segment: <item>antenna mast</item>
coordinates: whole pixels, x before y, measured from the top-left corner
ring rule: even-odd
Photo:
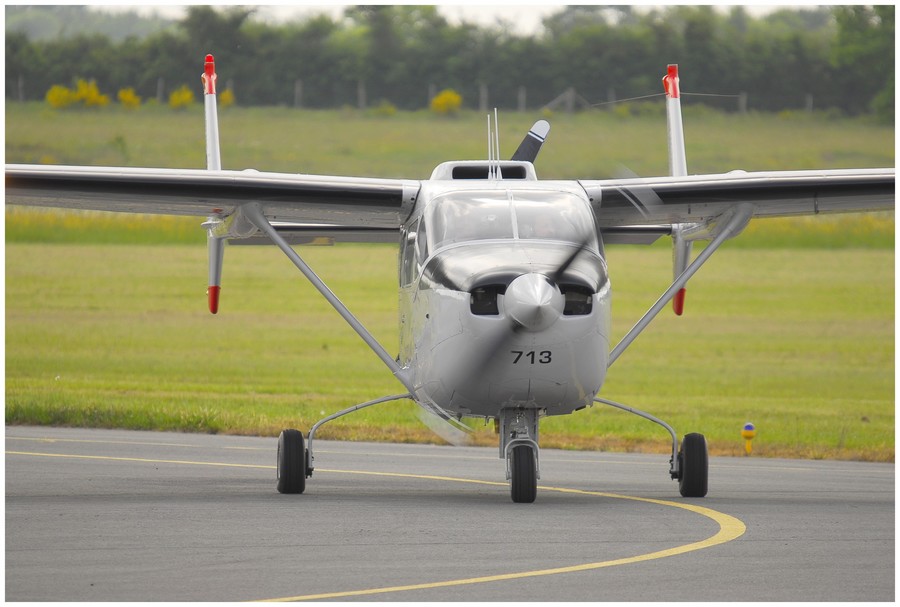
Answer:
[[[502,179],[502,174],[500,166],[499,129],[499,122],[497,108],[494,108],[494,119],[493,132],[492,129],[490,112],[487,116],[488,130],[488,180]]]
[[[495,106],[494,111],[495,146],[495,152],[494,156],[496,165],[496,173],[495,177],[498,179],[502,179],[502,172],[500,166],[500,157],[499,134],[499,121],[497,108]]]

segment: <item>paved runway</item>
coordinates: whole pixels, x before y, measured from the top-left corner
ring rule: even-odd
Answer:
[[[6,601],[233,601],[306,597],[372,601],[675,601],[894,601],[894,465],[845,462],[712,458],[709,497],[683,500],[668,475],[668,457],[544,450],[539,494],[535,504],[512,504],[496,449],[316,441],[316,471],[304,495],[278,495],[274,478],[276,439],[182,434],[23,427],[6,428]]]

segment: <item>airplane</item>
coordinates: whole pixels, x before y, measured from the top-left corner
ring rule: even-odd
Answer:
[[[298,429],[283,429],[277,441],[276,489],[283,494],[303,494],[315,468],[314,438],[322,424],[367,407],[408,399],[445,422],[460,427],[463,417],[494,423],[513,503],[534,503],[540,474],[539,423],[544,416],[567,415],[599,403],[638,415],[666,429],[672,440],[669,474],[685,498],[704,498],[708,491],[708,447],[702,433],[677,434],[671,426],[651,414],[599,396],[609,368],[671,300],[676,314],[683,314],[687,282],[722,244],[740,233],[754,217],[885,210],[894,209],[894,168],[752,172],[694,175],[687,173],[678,65],[669,65],[664,78],[670,175],[650,178],[538,180],[534,163],[551,127],[547,121],[537,120],[509,161],[501,159],[496,114],[488,117],[487,160],[446,161],[435,168],[429,179],[413,180],[222,170],[220,158],[214,57],[207,54],[202,75],[207,151],[207,170],[6,164],[6,200],[8,204],[126,212],[205,216],[209,255],[208,307],[218,313],[225,242],[274,242],[400,382],[402,391],[346,408],[315,423],[306,436]],[[399,354],[389,354],[291,246],[324,237],[337,242],[399,242]],[[673,243],[673,282],[616,346],[611,348],[611,286],[604,246],[616,243],[648,244],[668,235]],[[693,260],[693,242],[709,241]]]

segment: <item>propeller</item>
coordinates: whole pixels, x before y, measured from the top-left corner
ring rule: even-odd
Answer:
[[[587,235],[577,245],[574,251],[570,254],[548,275],[536,273],[525,273],[514,279],[507,287],[503,302],[504,313],[509,323],[503,323],[491,334],[482,339],[483,347],[480,355],[472,356],[464,367],[468,377],[477,377],[486,372],[492,360],[518,336],[526,332],[538,332],[551,326],[564,313],[565,299],[558,286],[566,272],[575,261],[589,246],[592,241],[592,235]]]

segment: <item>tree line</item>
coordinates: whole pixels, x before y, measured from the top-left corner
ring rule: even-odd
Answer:
[[[192,6],[176,27],[118,41],[99,35],[80,35],[63,39],[31,40],[25,33],[6,33],[6,99],[40,100],[53,85],[69,85],[79,78],[93,80],[103,92],[130,87],[144,98],[156,98],[162,86],[171,91],[185,84],[198,86],[205,53],[216,55],[220,86],[230,82],[239,105],[297,105],[319,108],[389,103],[401,109],[424,109],[435,92],[450,88],[462,95],[464,107],[539,108],[570,90],[589,106],[659,94],[666,64],[679,63],[685,101],[738,110],[738,95],[745,94],[746,109],[762,111],[793,109],[835,109],[847,115],[874,113],[892,122],[894,113],[894,6],[837,6],[798,10],[787,9],[756,17],[740,6],[722,12],[710,6],[674,6],[652,9],[623,6],[570,6],[544,19],[544,32],[531,36],[517,35],[501,25],[488,27],[449,23],[433,6],[381,5],[349,7],[340,19],[322,15],[291,23],[271,24],[253,20],[253,10],[237,6],[221,11],[208,6]]]

